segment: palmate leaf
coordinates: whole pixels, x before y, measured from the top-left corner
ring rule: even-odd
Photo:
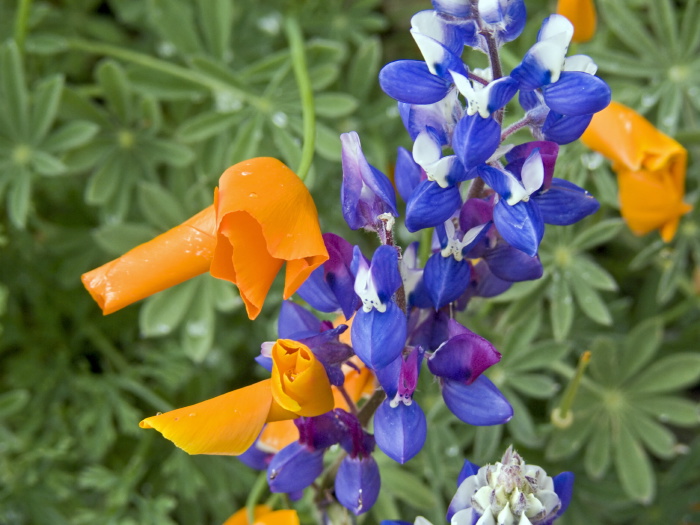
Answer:
[[[642,503],[648,503],[652,501],[655,493],[655,474],[648,456],[639,442],[625,425],[620,425],[617,432],[613,434],[615,451],[614,455],[616,470],[623,488],[628,495]]]
[[[33,143],[38,144],[42,142],[52,125],[57,114],[64,83],[63,77],[58,75],[47,78],[41,82],[35,90],[30,122]]]
[[[4,109],[7,113],[6,121],[15,136],[21,140],[27,140],[30,126],[29,117],[29,100],[22,61],[19,51],[14,41],[10,40],[0,48],[0,93],[2,97]]]

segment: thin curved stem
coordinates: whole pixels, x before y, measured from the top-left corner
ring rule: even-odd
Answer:
[[[289,44],[293,67],[302,105],[303,129],[303,142],[301,160],[296,172],[302,181],[305,180],[313,160],[315,145],[316,126],[313,94],[305,54],[303,36],[297,18],[290,14],[285,21],[285,30]]]

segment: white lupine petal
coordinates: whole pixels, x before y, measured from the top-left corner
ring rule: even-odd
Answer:
[[[564,71],[577,71],[595,75],[598,68],[592,58],[586,55],[573,55],[565,58]]]
[[[472,525],[474,513],[473,509],[469,508],[455,513],[450,522],[450,525]]]
[[[517,525],[532,525],[531,522],[525,514],[521,514],[520,520],[519,520]]]
[[[507,144],[503,145],[500,145],[496,150],[492,156],[486,161],[486,164],[490,164],[497,161],[515,147],[515,144]]]
[[[416,13],[411,19],[411,29],[414,29],[418,32],[434,39],[440,42],[443,42],[444,33],[443,26],[438,19],[434,10],[425,10]]]
[[[502,171],[506,176],[507,180],[507,184],[510,191],[510,195],[507,199],[507,203],[512,206],[520,202],[529,198],[529,195],[521,183],[511,173],[507,171]]]
[[[261,345],[261,355],[264,357],[271,357],[272,351],[272,349],[276,343],[277,342],[263,342]]]
[[[492,489],[487,486],[478,489],[471,499],[472,505],[477,511],[481,512],[486,513],[486,509],[490,507],[491,503]]]
[[[567,18],[562,15],[556,14],[551,14],[543,24],[538,35],[538,41],[543,41],[561,34],[565,35],[567,47],[573,36],[574,28],[572,23]]]
[[[489,508],[479,519],[476,523],[475,525],[496,525],[496,522],[492,513]]]
[[[414,525],[433,525],[432,523],[425,518],[421,516],[417,516],[414,522]]]
[[[555,40],[544,40],[533,45],[529,52],[534,59],[539,63],[542,68],[550,72],[550,79],[552,83],[559,79],[564,63],[567,50],[567,46],[563,46]]]
[[[528,195],[530,195],[539,189],[542,185],[544,181],[544,168],[541,155],[539,150],[534,150],[524,162],[521,172],[521,176],[524,188]]]
[[[505,506],[498,515],[497,520],[497,525],[513,525],[515,521],[515,518],[511,511],[509,506]]]
[[[438,41],[421,33],[415,29],[411,29],[411,34],[419,48],[428,67],[430,72],[434,75],[438,75],[436,66],[442,64],[445,60],[445,56],[446,50]]]
[[[430,133],[426,131],[421,131],[415,139],[412,152],[414,161],[422,167],[435,163],[441,158],[441,147],[435,141]]]
[[[453,155],[451,156],[444,157],[431,164],[421,166],[425,170],[429,180],[435,181],[440,187],[445,188],[449,187],[450,183],[447,178],[457,157]]]

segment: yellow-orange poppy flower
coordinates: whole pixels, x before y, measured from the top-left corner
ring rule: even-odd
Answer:
[[[141,428],[152,428],[190,454],[238,455],[244,452],[255,442],[265,423],[293,419],[300,416],[316,416],[332,410],[334,401],[330,383],[324,368],[307,346],[296,341],[283,339],[276,342],[272,350],[273,367],[271,378],[196,404],[144,419],[140,424]]]
[[[282,510],[274,511],[265,505],[257,505],[254,509],[254,522],[251,524],[248,518],[246,508],[241,509],[235,513],[225,521],[223,525],[300,525],[300,522],[296,510]]]
[[[258,315],[275,276],[286,261],[284,297],[290,297],[306,279],[310,273],[329,258],[319,228],[317,211],[309,192],[301,181],[287,166],[274,158],[255,158],[235,165],[226,170],[220,178],[214,204],[180,225],[130,251],[121,257],[83,275],[81,280],[106,315],[130,304],[209,270],[213,276],[236,283],[249,316],[252,320]]]
[[[572,39],[573,42],[585,42],[591,39],[595,33],[597,20],[596,11],[593,0],[558,0],[556,12],[561,15],[565,16],[574,26],[574,31]]]
[[[659,228],[664,241],[669,242],[675,236],[681,216],[693,208],[683,201],[687,162],[687,150],[675,140],[661,132],[647,120],[633,110],[619,103],[612,102],[609,106],[594,116],[590,125],[582,137],[583,143],[612,161],[612,168],[618,174],[619,197],[621,214],[634,234],[642,235]]]

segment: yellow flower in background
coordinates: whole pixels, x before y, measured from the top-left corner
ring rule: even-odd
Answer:
[[[564,16],[574,25],[574,31],[572,41],[580,43],[585,42],[591,39],[595,33],[597,20],[596,11],[593,0],[558,0],[556,13]]]
[[[612,102],[608,107],[593,116],[592,122],[582,137],[583,143],[612,161],[612,169],[618,174],[619,198],[621,214],[634,234],[643,235],[657,229],[661,232],[662,239],[667,243],[672,240],[677,230],[681,216],[692,210],[692,206],[683,202],[687,162],[687,150],[679,143],[656,128],[647,120],[633,110],[617,102]]]
[[[239,455],[246,451],[255,441],[266,423],[294,419],[300,416],[316,416],[332,410],[334,401],[330,383],[324,368],[307,346],[292,340],[278,340],[272,348],[273,367],[271,378],[196,404],[147,418],[139,424],[141,428],[153,428],[189,454]]]
[[[248,518],[246,508],[241,509],[226,520],[223,525],[299,525],[300,522],[296,510],[282,510],[274,511],[265,505],[256,505],[254,511],[254,517],[255,521],[251,524]]]
[[[285,165],[277,159],[263,157],[241,162],[227,169],[220,178],[213,204],[178,226],[106,264],[83,275],[82,282],[106,315],[144,298],[208,271],[215,277],[227,280],[237,285],[250,319],[255,319],[279,270],[286,263],[284,298],[290,297],[314,270],[329,258],[321,235],[316,207],[303,182]]]

